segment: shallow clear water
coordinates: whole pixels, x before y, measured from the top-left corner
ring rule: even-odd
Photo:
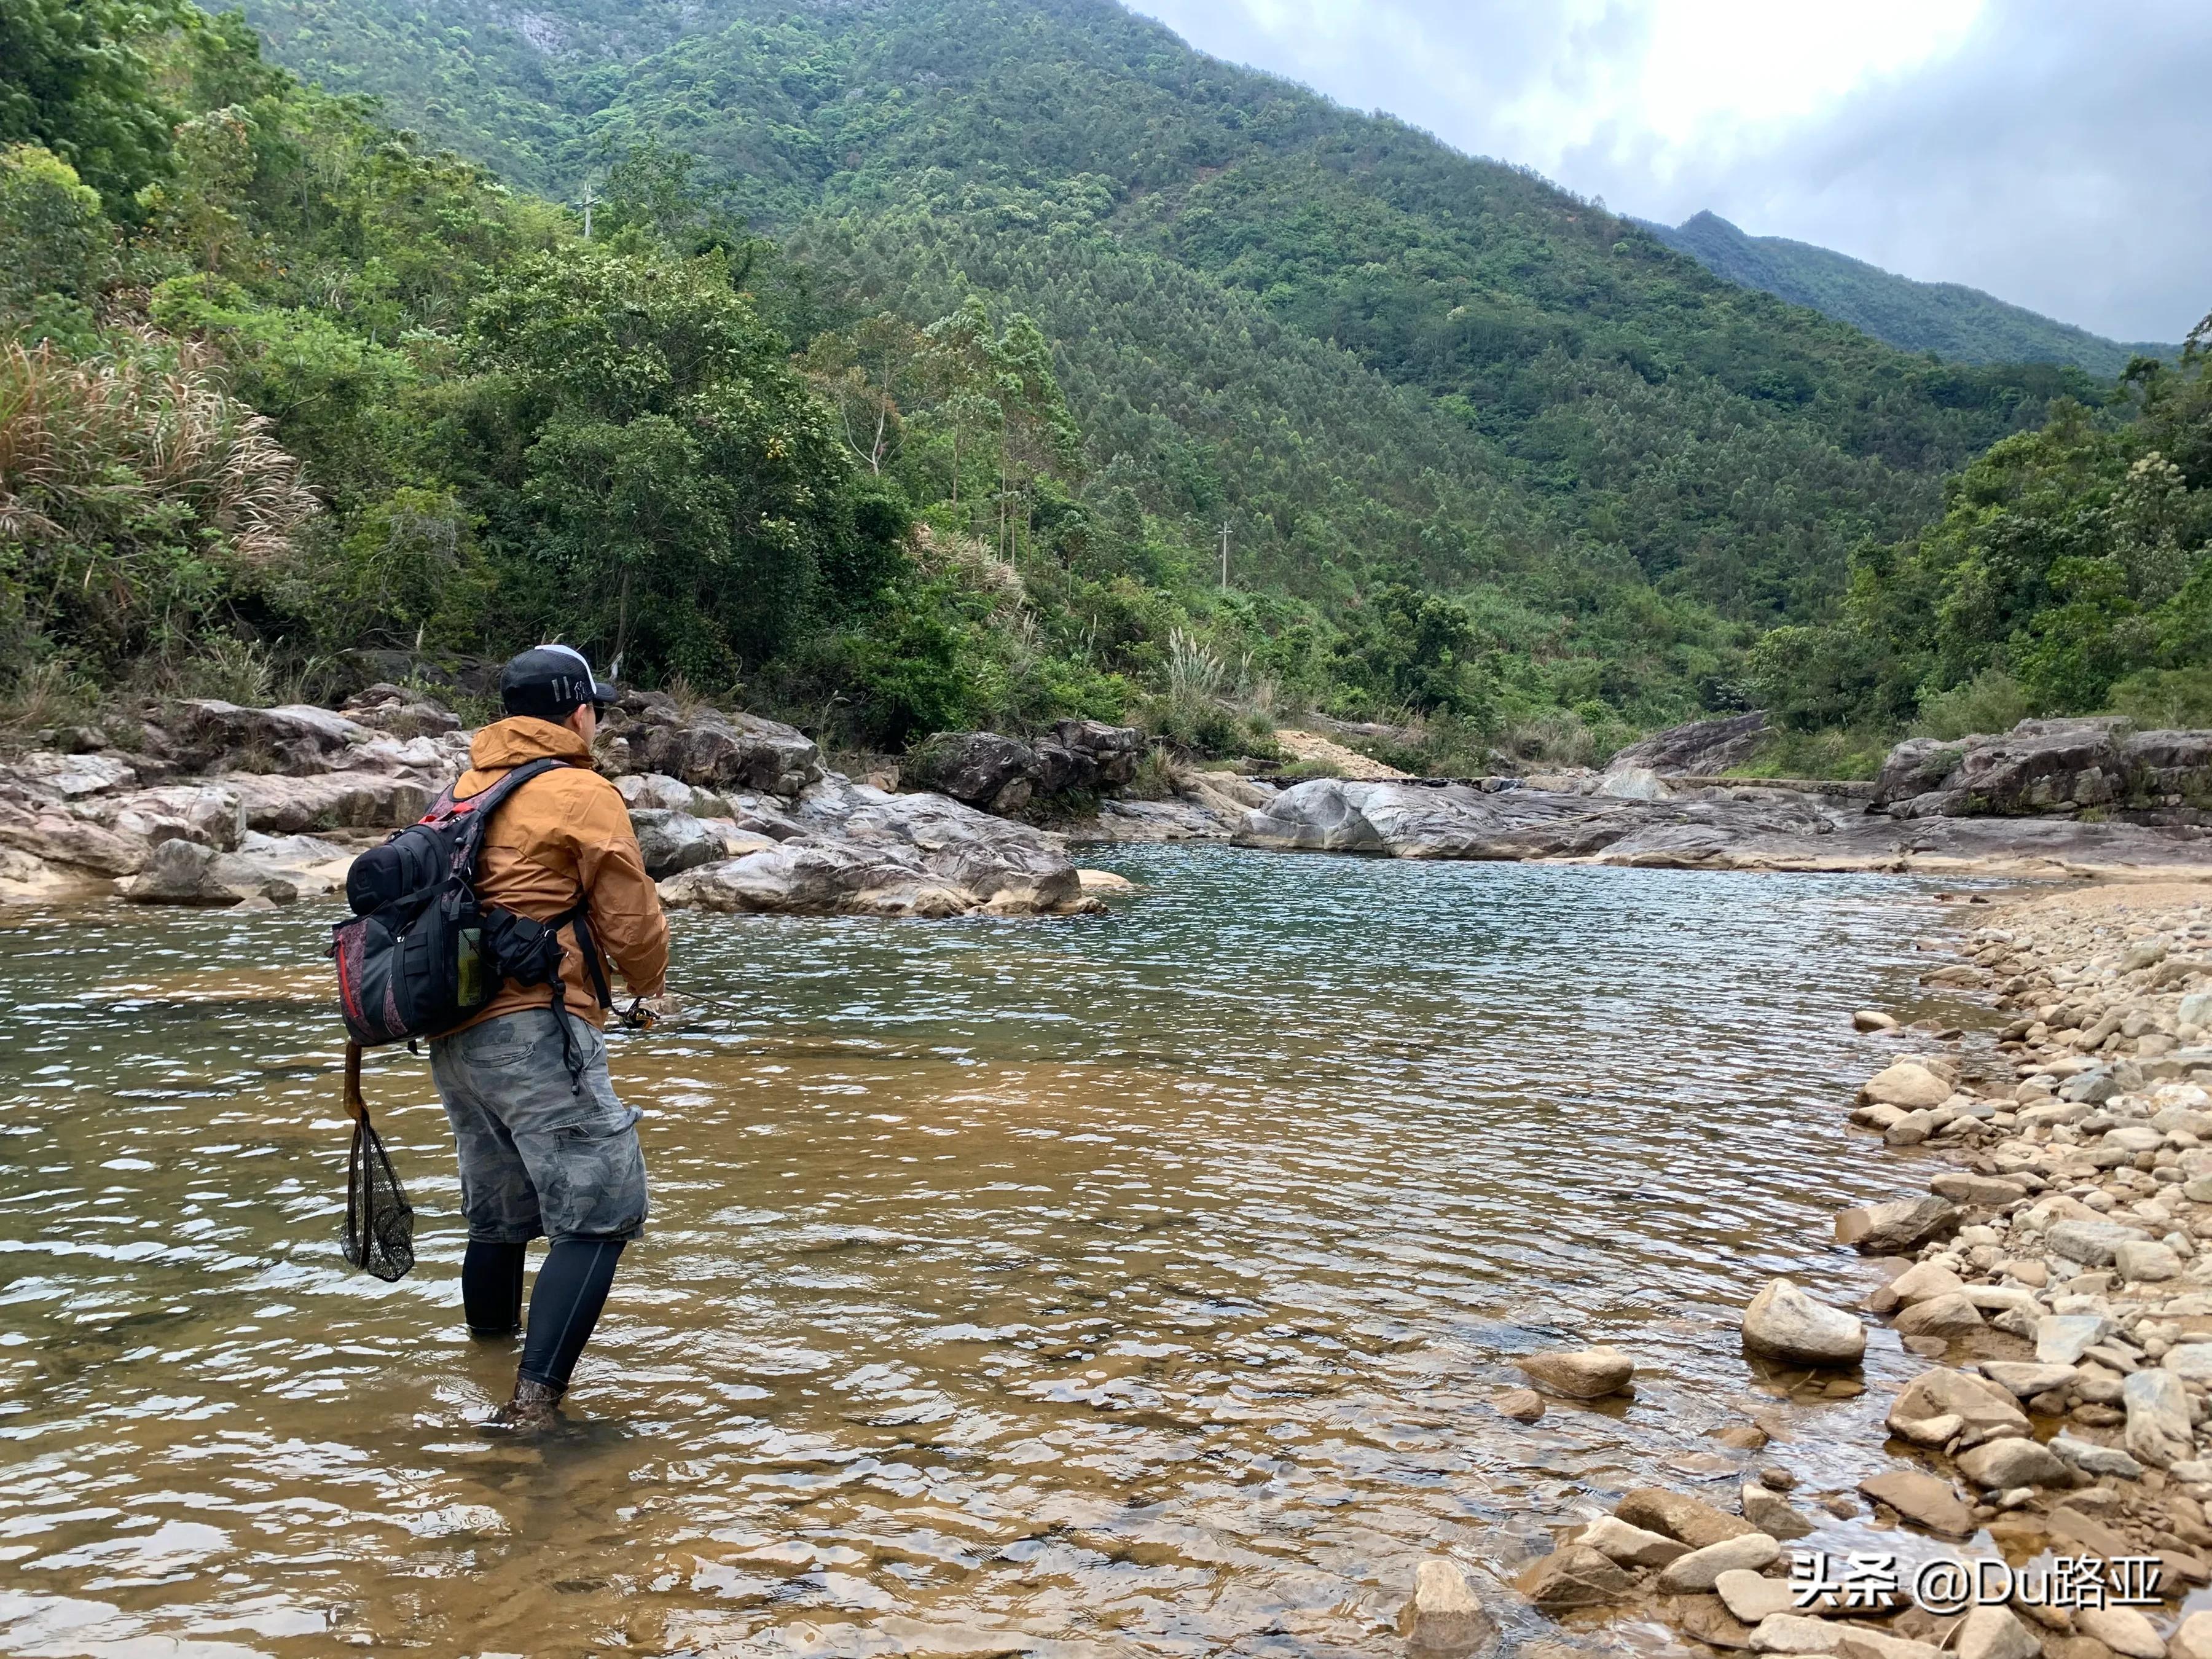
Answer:
[[[927,924],[679,918],[677,982],[699,1012],[686,1029],[615,1042],[617,1087],[642,1107],[655,1212],[576,1380],[567,1432],[530,1446],[486,1442],[470,1425],[507,1391],[514,1351],[462,1336],[452,1149],[422,1060],[375,1055],[368,1090],[418,1212],[418,1271],[392,1288],[346,1272],[337,1249],[345,1145],[319,913],[10,915],[0,945],[0,1649],[50,1654],[585,1653],[1395,1653],[1390,1623],[1419,1557],[1442,1548],[1506,1573],[1626,1485],[1727,1476],[1745,1458],[1705,1437],[1770,1402],[1735,1346],[1734,1312],[1767,1273],[1799,1270],[1846,1294],[1860,1269],[1825,1246],[1831,1207],[1910,1188],[1910,1166],[1847,1136],[1838,1106],[1881,1050],[1847,1030],[1850,1008],[1909,998],[1911,941],[1936,924],[1931,889],[1893,879],[1405,863],[1155,848],[1100,859],[1144,884],[1099,920]],[[1510,1425],[1486,1407],[1519,1352],[1565,1339],[1617,1342],[1648,1368],[1633,1401]]]

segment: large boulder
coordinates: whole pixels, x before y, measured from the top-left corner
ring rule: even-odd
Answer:
[[[206,784],[179,784],[92,797],[72,805],[72,815],[129,838],[144,842],[149,847],[169,840],[188,840],[226,852],[236,850],[247,829],[241,799],[234,788]]]
[[[286,904],[299,897],[299,884],[289,877],[248,859],[185,841],[171,840],[156,846],[144,866],[125,888],[125,896],[132,902],[197,906],[232,905],[251,898]]]
[[[932,737],[909,755],[901,768],[902,781],[978,808],[999,813],[1018,811],[1038,791],[1047,772],[1036,750],[1021,740],[988,731],[959,734],[942,733]],[[1075,764],[1072,752],[1060,748],[1068,766]]]
[[[460,731],[463,721],[427,694],[382,681],[349,698],[338,712],[356,723],[402,738],[431,737]]]
[[[1607,765],[1609,774],[1642,768],[1663,777],[1687,775],[1711,776],[1748,761],[1766,732],[1766,715],[1761,712],[1692,722],[1665,730],[1615,753]]]
[[[705,819],[681,812],[656,809],[633,810],[629,815],[647,871],[657,882],[708,864],[769,848],[777,844],[772,838],[745,833],[728,818]]]
[[[134,874],[144,865],[149,850],[147,842],[98,824],[72,812],[63,799],[0,787],[0,845],[46,866],[58,866],[107,878]]]
[[[266,708],[247,708],[216,699],[182,699],[163,704],[155,715],[171,762],[185,771],[270,773],[303,776],[343,767],[347,750],[373,738],[369,729],[339,714],[307,705],[289,705]]]
[[[1042,796],[1108,793],[1130,783],[1145,746],[1144,735],[1135,728],[1115,726],[1089,719],[1061,720],[1030,746],[1038,765],[1034,790]]]
[[[392,830],[418,821],[437,798],[441,781],[417,774],[382,770],[343,770],[308,776],[234,774],[224,778],[224,787],[238,795],[246,829],[275,836],[341,830]]]
[[[631,692],[610,711],[600,754],[601,769],[611,774],[657,773],[712,790],[744,789],[788,799],[825,776],[817,745],[794,727],[754,714],[703,708],[686,710],[664,693]]]

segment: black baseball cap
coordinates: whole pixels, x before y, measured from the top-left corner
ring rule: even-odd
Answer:
[[[502,672],[500,692],[506,714],[560,721],[585,703],[604,706],[615,702],[620,694],[614,685],[597,679],[588,661],[580,652],[565,645],[550,644],[526,651],[511,659]]]

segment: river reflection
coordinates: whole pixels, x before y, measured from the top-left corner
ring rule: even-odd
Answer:
[[[391,1288],[345,1272],[336,1247],[344,1157],[320,913],[11,915],[0,930],[0,1646],[17,1654],[641,1653],[1396,1653],[1391,1624],[1419,1558],[1440,1548],[1504,1574],[1626,1484],[1728,1476],[1747,1456],[1706,1437],[1762,1405],[1734,1342],[1733,1312],[1769,1272],[1858,1273],[1821,1246],[1830,1206],[1905,1189],[1905,1171],[1853,1148],[1836,1108],[1880,1050],[1844,1023],[1850,1007],[1906,994],[1911,936],[1934,925],[1929,889],[1897,881],[1283,858],[1214,849],[1134,849],[1103,860],[1144,884],[1103,920],[933,924],[678,919],[678,982],[701,1010],[686,1030],[617,1042],[617,1086],[644,1108],[655,1213],[577,1379],[565,1435],[527,1447],[488,1443],[471,1429],[511,1380],[514,1352],[461,1334],[453,1154],[422,1060],[374,1056],[369,1090],[419,1213],[417,1273]],[[1651,1368],[1633,1403],[1510,1425],[1487,1408],[1516,1352],[1564,1338],[1616,1341]]]

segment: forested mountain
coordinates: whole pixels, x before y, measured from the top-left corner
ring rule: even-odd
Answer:
[[[2117,376],[2136,355],[2172,359],[2180,347],[2169,343],[2114,342],[1958,283],[1917,282],[1828,249],[1780,237],[1753,237],[1711,212],[1700,212],[1676,228],[1638,222],[1655,237],[1730,281],[1820,312],[1907,351],[1931,351],[1949,361],[1977,364],[2039,362],[2071,365],[2103,379]]]
[[[2161,383],[2113,392],[2072,368],[1935,364],[1710,274],[1631,224],[1536,179],[1200,54],[1103,0],[857,0],[795,9],[755,0],[543,0],[535,10],[381,0],[258,0],[253,20],[303,73],[385,100],[382,112],[272,70],[248,28],[170,0],[15,0],[0,19],[0,623],[22,709],[138,687],[331,689],[377,651],[492,655],[556,632],[653,680],[771,705],[841,740],[896,745],[933,726],[1024,726],[1069,712],[1139,720],[1188,747],[1234,745],[1224,696],[1252,716],[1285,704],[1427,719],[1437,765],[1480,766],[1491,744],[1585,757],[1636,730],[1761,693],[1819,719],[1893,720],[1999,659],[1873,649],[1851,611],[1874,550],[1910,547],[1943,512],[1945,473],[2056,422],[2124,459]],[[1798,695],[1844,657],[1861,691],[1874,651],[1881,696]],[[2173,650],[2138,628],[2130,664]]]
[[[1258,571],[1346,595],[1361,560],[1414,558],[1429,578],[1458,586],[1577,543],[1577,566],[1627,566],[1732,616],[1770,621],[1838,591],[1845,550],[1863,535],[1898,535],[1936,509],[1935,477],[2039,410],[2067,381],[2051,371],[1936,369],[1708,276],[1625,222],[1517,171],[1466,158],[1398,124],[1342,110],[1298,88],[1207,58],[1107,0],[924,0],[793,7],[762,0],[712,0],[688,10],[620,0],[548,0],[524,12],[471,0],[428,14],[396,0],[255,0],[249,11],[280,58],[308,73],[380,93],[396,116],[485,159],[525,155],[518,173],[575,194],[591,183],[605,148],[652,140],[702,158],[701,179],[820,270],[829,315],[858,301],[918,315],[969,288],[1036,315],[1063,358],[1098,462],[1126,451],[1194,543],[1223,515],[1237,520]],[[1416,394],[1417,443],[1376,428],[1348,434],[1371,467],[1328,470],[1407,519],[1384,532],[1279,495],[1273,480],[1344,442],[1338,404],[1355,369]],[[1390,474],[1462,478],[1486,500],[1447,507]],[[1295,372],[1310,390],[1285,397],[1243,377]],[[1180,348],[1206,336],[1204,368]]]

